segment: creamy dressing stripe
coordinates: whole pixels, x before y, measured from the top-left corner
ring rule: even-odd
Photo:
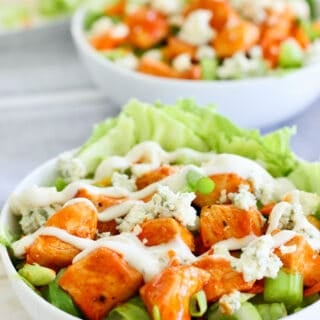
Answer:
[[[16,257],[21,258],[26,254],[26,249],[32,245],[38,236],[52,236],[57,238],[61,240],[74,246],[80,250],[83,250],[91,246],[96,241],[89,239],[83,238],[71,235],[66,231],[62,229],[54,227],[42,227],[32,234],[24,236],[24,237],[17,241],[12,244],[12,248]]]

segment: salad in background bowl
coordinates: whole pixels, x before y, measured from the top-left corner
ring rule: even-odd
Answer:
[[[11,32],[25,30],[43,25],[54,20],[60,20],[72,14],[72,12],[84,2],[83,0],[11,0],[2,0],[0,3],[0,34],[13,33]]]
[[[79,9],[73,17],[72,26],[72,34],[79,53],[97,85],[120,106],[133,97],[152,103],[160,97],[165,103],[172,103],[187,94],[201,104],[215,102],[220,108],[220,112],[240,125],[248,127],[265,127],[289,118],[306,108],[318,96],[320,76],[318,25],[311,19],[308,4],[304,1],[286,1],[282,0],[249,2],[257,5],[257,11],[262,13],[262,17],[251,16],[247,17],[236,8],[242,8],[238,2],[210,0],[185,2],[181,1],[114,1],[100,1],[100,5]],[[299,14],[288,7],[292,2],[303,9]],[[171,17],[175,21],[178,16],[181,26],[170,26]],[[280,3],[280,13],[268,10],[271,2],[276,9]],[[219,18],[222,13],[226,13],[219,25],[213,17]],[[163,10],[172,6],[174,14],[170,12],[166,14]]]
[[[181,79],[202,80],[221,80],[268,76],[280,71],[286,71],[319,61],[320,42],[316,40],[320,37],[320,23],[315,20],[315,13],[312,5],[315,1],[299,0],[272,0],[268,1],[234,0],[144,0],[140,1],[124,0],[109,0],[95,9],[89,9],[85,22],[85,33],[90,45],[104,57],[122,67],[155,76]]]
[[[151,105],[134,100],[128,103],[118,117],[105,120],[96,127],[88,141],[76,151],[65,153],[36,170],[22,182],[5,205],[1,215],[2,243],[1,256],[10,279],[18,297],[33,318],[60,319],[193,319],[229,319],[244,320],[287,319],[316,318],[319,309],[320,273],[319,164],[304,162],[295,156],[289,145],[294,129],[287,128],[262,136],[255,130],[242,129],[218,114],[212,106],[199,108],[192,100],[183,100],[172,106],[158,103]]]

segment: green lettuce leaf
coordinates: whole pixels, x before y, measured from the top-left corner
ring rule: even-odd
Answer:
[[[314,192],[320,194],[320,164],[319,162],[315,162],[311,163],[304,161],[300,161],[296,168],[292,171],[288,177],[295,185],[297,188],[308,192]]]
[[[290,148],[290,137],[295,133],[295,129],[285,128],[263,136],[256,130],[251,130],[240,128],[224,117],[218,114],[213,106],[198,107],[194,100],[179,100],[175,105],[166,105],[159,102],[153,105],[134,100],[130,101],[124,108],[122,112],[117,118],[109,119],[96,126],[92,135],[80,150],[76,157],[82,160],[87,167],[88,173],[92,174],[103,159],[114,154],[122,155],[129,151],[132,146],[143,141],[150,140],[156,141],[165,149],[169,151],[183,147],[187,147],[202,151],[213,151],[219,153],[228,153],[237,154],[260,162],[274,176],[286,176],[296,168],[297,160]]]
[[[118,155],[125,155],[135,143],[135,125],[133,120],[122,113],[117,119],[112,119],[109,123],[108,121],[104,122],[99,126],[97,126],[92,136],[76,155],[86,166],[88,175],[93,173],[100,162],[105,158],[111,155],[117,154]]]

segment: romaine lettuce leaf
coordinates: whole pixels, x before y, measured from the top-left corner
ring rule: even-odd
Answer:
[[[263,136],[256,130],[249,130],[240,128],[224,117],[218,114],[213,106],[198,107],[192,99],[178,101],[175,105],[165,105],[159,102],[154,105],[147,104],[136,100],[130,101],[124,108],[122,112],[117,118],[109,119],[96,126],[92,135],[79,151],[77,157],[83,161],[89,174],[93,174],[97,166],[104,158],[114,154],[122,155],[129,151],[132,146],[143,141],[150,140],[157,141],[165,149],[169,151],[177,148],[186,147],[201,151],[213,151],[219,153],[231,153],[241,155],[257,161],[264,165],[273,176],[286,176],[295,169],[298,163],[290,148],[290,137],[295,133],[295,129],[285,128]]]
[[[296,168],[292,171],[288,177],[295,185],[297,188],[308,192],[314,192],[320,194],[320,164],[319,162],[315,162],[311,163],[304,161],[300,161]]]

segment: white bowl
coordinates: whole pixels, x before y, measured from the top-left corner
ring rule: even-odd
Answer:
[[[281,77],[269,77],[239,80],[223,81],[201,81],[166,79],[147,75],[122,68],[103,57],[91,47],[85,37],[83,27],[87,9],[81,8],[73,15],[71,30],[75,44],[94,81],[108,96],[121,105],[133,97],[149,102],[153,102],[159,100],[166,103],[173,103],[180,98],[192,97],[200,104],[204,105],[209,103],[217,105],[219,112],[227,116],[239,125],[247,127],[264,127],[284,120],[298,113],[311,104],[320,93],[320,63],[306,67]]]
[[[6,248],[0,245],[0,256],[5,270],[15,293],[23,306],[32,319],[37,320],[78,320],[80,319],[66,313],[52,305],[42,298],[25,284],[18,275],[11,261]],[[29,186],[37,184],[38,185],[46,185],[55,180],[55,169],[56,159],[49,161],[34,171],[22,181],[16,189],[15,192],[19,192]],[[18,230],[16,217],[10,213],[8,201],[3,207],[0,218],[0,224],[1,228],[8,228],[14,232]]]
[[[32,290],[19,278],[7,252],[6,248],[0,245],[0,256],[3,262],[4,268],[11,283],[13,289],[23,306],[31,317],[33,320],[79,320],[79,318],[70,315],[53,306],[47,302]],[[16,189],[15,192],[19,192],[29,186],[36,185],[48,185],[55,180],[55,167],[56,159],[49,161],[34,171],[23,180]],[[304,309],[297,313],[282,319],[285,320],[317,319],[320,311],[320,300],[312,305]],[[8,201],[4,206],[0,216],[0,226],[3,228],[9,227],[9,230],[16,231],[17,229],[17,221],[14,216],[10,213]]]

